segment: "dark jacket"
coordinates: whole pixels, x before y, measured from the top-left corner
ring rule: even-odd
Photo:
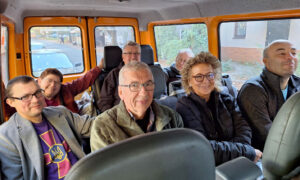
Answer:
[[[177,70],[175,64],[172,64],[170,67],[164,68],[164,72],[166,73],[167,77],[167,85],[171,82],[178,80],[182,79],[181,78],[180,72]]]
[[[145,133],[140,127],[130,116],[127,110],[123,101],[122,100],[119,104],[108,110],[104,112],[96,118],[92,127],[91,132],[91,147],[92,151],[94,151],[104,147],[110,144],[112,144],[134,136],[140,135]],[[183,124],[182,120],[179,114],[173,110],[172,110],[165,106],[160,105],[153,101],[151,105],[155,116],[155,131],[161,131],[165,129],[176,128],[182,128]]]
[[[213,91],[210,98],[213,103],[214,108],[209,108],[205,100],[194,93],[180,99],[176,105],[176,109],[182,117],[185,127],[199,131],[209,140],[214,151],[216,165],[220,164],[240,156],[244,156],[253,161],[256,155],[254,149],[250,146],[251,140],[251,130],[246,121],[241,115],[239,108],[233,98],[233,97],[228,94]]]
[[[241,109],[249,123],[252,129],[253,133],[252,146],[263,151],[264,144],[270,128],[275,117],[280,108],[285,101],[282,93],[280,87],[280,76],[272,73],[265,68],[264,69],[260,76],[251,79],[245,82],[245,83],[240,90],[238,96],[238,103]],[[293,75],[290,79],[288,83],[288,91],[287,98],[296,92],[300,91],[300,78]]]
[[[121,62],[120,64],[109,73],[105,79],[101,88],[100,99],[101,100],[97,102],[97,105],[101,112],[105,112],[104,111],[109,109],[118,104],[119,104],[120,100],[118,93],[118,85],[119,73],[121,69],[124,65],[124,62]]]

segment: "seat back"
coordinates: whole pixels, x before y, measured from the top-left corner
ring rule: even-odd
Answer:
[[[65,178],[66,180],[77,179],[97,179],[114,180],[118,179],[127,180],[153,180],[198,179],[215,180],[215,167],[213,151],[208,141],[201,133],[189,129],[185,129],[172,129],[143,135],[134,137],[118,143],[113,144],[88,155],[76,163],[69,172]]]
[[[251,161],[245,157],[241,156],[239,157],[234,159],[230,161],[224,163],[220,165],[216,168],[216,180],[239,180],[243,179],[246,180],[246,179],[253,180],[257,179],[261,177],[262,173],[259,167],[252,161]]]
[[[97,103],[100,99],[101,88],[103,84],[104,80],[108,74],[111,70],[119,65],[122,61],[122,50],[120,47],[116,46],[105,46],[104,49],[104,55],[103,59],[104,63],[103,64],[103,68],[101,73],[92,86],[93,103],[95,107],[97,107]],[[97,114],[98,114],[101,112],[99,111]]]
[[[299,144],[300,140],[300,119],[299,121],[300,113],[300,92],[290,97],[283,105],[277,114],[275,118],[268,134],[264,148],[262,161],[263,165],[263,172],[266,179],[282,179],[282,177],[290,173],[298,167],[298,172],[299,174],[300,156],[300,148]]]
[[[221,82],[223,86],[223,91],[224,91],[228,93],[234,98],[236,99],[237,97],[238,92],[236,87],[233,86],[231,78],[228,74],[222,74],[222,77]]]
[[[166,82],[166,76],[161,67],[159,64],[155,64],[154,62],[153,51],[152,47],[149,45],[141,45],[141,61],[147,64],[150,68],[152,72],[154,78],[155,84],[154,94],[154,98],[159,98],[163,95],[166,95],[166,89],[167,91]]]

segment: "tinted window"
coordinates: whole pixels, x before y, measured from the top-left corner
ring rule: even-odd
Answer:
[[[6,85],[9,79],[8,60],[8,27],[6,26],[1,25],[1,57],[1,67],[2,79],[5,85]]]
[[[208,44],[207,29],[205,24],[182,24],[180,25],[170,25],[156,26],[154,27],[155,37],[157,52],[157,58],[159,62],[163,67],[170,66],[174,61],[179,51],[182,49],[190,48],[195,55],[202,51],[208,51]]]
[[[300,48],[300,37],[298,31],[300,28],[300,19],[285,19],[283,20],[255,21],[231,22],[227,22],[221,23],[219,32],[221,49],[220,50],[221,54],[222,66],[223,73],[226,73],[230,75],[233,81],[233,84],[239,89],[245,81],[252,77],[257,76],[261,73],[264,66],[262,62],[262,55],[264,47],[274,40],[281,39],[286,39],[291,41],[295,45],[299,52]],[[296,75],[300,75],[299,67],[296,72]],[[297,54],[298,60],[300,57],[300,53]],[[240,36],[237,39],[237,34]]]
[[[134,32],[134,31],[133,27],[129,26],[99,26],[95,28],[95,35],[96,51],[97,63],[98,65],[100,61],[103,57],[103,54],[104,46],[118,46],[123,49],[124,45],[129,41],[135,41]]]
[[[83,55],[82,48],[81,32],[80,28],[70,26],[66,27],[58,26],[53,26],[49,27],[32,27],[30,30],[30,47],[32,67],[32,72],[35,77],[38,77],[43,70],[47,68],[56,68],[60,70],[64,74],[71,74],[83,72],[84,68],[83,63]]]

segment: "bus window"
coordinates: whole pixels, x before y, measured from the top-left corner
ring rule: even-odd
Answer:
[[[8,27],[3,25],[1,25],[1,65],[2,81],[3,81],[6,86],[9,79],[8,62]]]
[[[83,51],[81,36],[81,31],[79,27],[73,26],[61,27],[63,26],[52,26],[46,27],[34,27],[30,28],[30,49],[31,55],[32,73],[34,77],[39,77],[42,72],[47,68],[56,68],[62,72],[62,74],[71,74],[83,72],[84,68],[83,61]]]
[[[95,38],[97,63],[98,65],[103,56],[104,46],[118,46],[123,49],[124,45],[129,41],[135,41],[134,31],[133,27],[129,26],[97,26],[95,29]]]
[[[281,39],[286,39],[291,41],[295,45],[298,50],[298,60],[300,57],[300,37],[297,32],[300,27],[300,19],[283,19],[281,20],[250,21],[226,22],[221,23],[219,35],[221,48],[220,52],[222,63],[222,69],[223,73],[227,73],[231,76],[233,83],[239,90],[245,81],[252,77],[257,76],[261,73],[264,66],[262,60],[263,56],[262,56],[264,47],[274,40]],[[298,76],[300,75],[300,69],[298,68],[295,74]]]
[[[154,26],[155,39],[156,43],[157,54],[157,58],[162,67],[166,67],[171,65],[174,61],[180,49],[190,48],[195,55],[202,51],[208,51],[208,40],[207,29],[206,24],[177,24],[175,25],[164,25]]]

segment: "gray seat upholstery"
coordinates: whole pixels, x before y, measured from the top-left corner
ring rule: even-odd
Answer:
[[[300,157],[300,100],[300,93],[296,93],[285,102],[276,116],[274,120],[268,135],[265,145],[263,153],[263,157],[262,161],[263,165],[263,173],[266,179],[281,179],[292,172],[299,175]],[[298,168],[298,172],[294,171]]]
[[[116,180],[120,179],[125,180],[153,180],[196,179],[215,180],[215,167],[213,151],[207,139],[202,134],[192,130],[180,128],[182,129],[173,129],[137,136],[115,144],[113,144],[88,155],[76,163],[69,172],[65,178],[65,180],[81,179],[95,179]]]
[[[220,165],[216,168],[216,180],[242,180],[240,179],[247,180],[254,180],[258,178],[262,175],[262,173],[260,169],[256,164],[245,157],[242,156],[227,162]]]
[[[153,54],[153,50],[151,46],[149,45],[141,45],[141,61],[147,64],[150,68],[152,72],[154,78],[155,84],[154,94],[154,98],[158,98],[158,99],[162,96],[167,94],[166,80],[166,76],[161,67],[159,64],[155,64],[154,61]]]

